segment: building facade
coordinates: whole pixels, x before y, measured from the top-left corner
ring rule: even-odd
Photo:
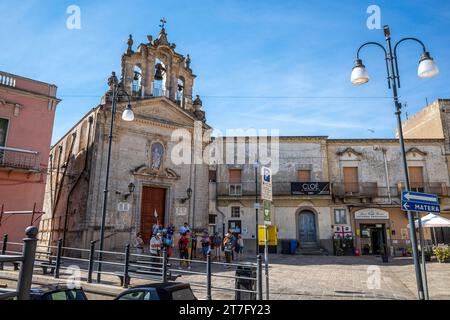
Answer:
[[[410,238],[406,213],[400,209],[401,199],[401,192],[404,188],[404,179],[399,142],[395,139],[329,139],[325,137],[279,137],[279,155],[278,168],[273,178],[272,224],[276,225],[279,240],[286,239],[297,239],[302,253],[333,253],[340,248],[351,254],[379,254],[386,247],[392,255],[406,254],[410,249]],[[256,226],[255,215],[256,189],[260,194],[260,184],[256,185],[255,168],[252,161],[247,159],[246,164],[223,164],[218,166],[213,174],[216,188],[217,226],[241,234],[248,244],[248,248],[254,248]],[[445,138],[434,138],[406,139],[407,158],[412,190],[439,195],[443,216],[450,217],[448,188],[449,180]],[[431,239],[430,230],[425,229],[425,239]],[[262,213],[259,213],[259,224],[263,223]],[[246,150],[250,150],[250,144],[247,140]]]
[[[25,228],[31,224],[38,225],[43,208],[48,159],[56,107],[60,100],[56,96],[57,86],[0,71],[0,235],[8,234],[10,241],[20,242],[24,235]]]
[[[166,31],[163,26],[157,39],[148,36],[148,42],[140,44],[135,52],[133,48],[133,40],[130,35],[127,51],[122,55],[122,71],[123,87],[130,97],[135,119],[131,122],[122,121],[121,115],[128,103],[125,97],[119,101],[113,132],[105,237],[105,250],[123,249],[124,245],[133,241],[137,232],[141,232],[145,242],[149,242],[154,223],[165,225],[172,223],[178,227],[187,221],[192,228],[207,227],[209,201],[208,166],[195,160],[195,135],[208,129],[200,98],[193,99],[192,93],[195,76],[190,67],[190,56],[185,57],[175,52],[175,45],[168,42]],[[91,241],[99,239],[106,173],[108,142],[111,114],[111,88],[97,107],[92,110],[51,148],[50,165],[53,173],[49,175],[45,201],[45,213],[40,228],[42,244],[54,244],[56,240],[63,239],[66,246],[87,247]]]

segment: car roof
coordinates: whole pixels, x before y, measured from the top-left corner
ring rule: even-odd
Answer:
[[[70,288],[66,285],[62,284],[46,284],[42,285],[38,286],[40,287],[31,288],[31,293],[36,293],[34,294],[41,293],[47,293],[57,291],[62,291],[71,290],[74,288]]]
[[[169,283],[154,283],[136,286],[135,286],[129,289],[143,289],[147,288],[160,289],[164,289],[170,291],[177,289],[185,288],[189,288],[191,286],[187,283],[171,282],[167,282]]]

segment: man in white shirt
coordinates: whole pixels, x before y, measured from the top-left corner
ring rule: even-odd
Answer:
[[[152,267],[156,269],[151,269],[151,271],[158,272],[158,270],[162,266],[158,263],[162,262],[160,258],[161,247],[162,245],[161,239],[161,235],[160,233],[156,233],[152,238],[150,242],[150,254],[151,258],[150,259],[152,263]]]

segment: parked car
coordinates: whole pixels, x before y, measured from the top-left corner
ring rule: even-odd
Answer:
[[[114,299],[116,300],[183,300],[197,300],[191,289],[190,285],[186,283],[157,283],[155,284],[141,285],[129,289],[123,292]]]
[[[30,292],[30,299],[33,300],[88,300],[87,297],[82,288],[70,288],[65,285],[59,285],[49,284],[51,285],[47,285],[37,288],[32,288]]]

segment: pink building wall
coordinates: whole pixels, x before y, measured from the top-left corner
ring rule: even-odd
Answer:
[[[0,71],[0,118],[8,119],[8,126],[5,147],[33,151],[38,153],[38,170],[33,171],[15,168],[14,166],[7,166],[0,162],[0,211],[2,206],[4,211],[32,211],[36,203],[36,211],[42,211],[49,154],[56,107],[59,101],[56,97],[56,86],[10,74]],[[31,224],[31,214],[4,214],[1,220],[0,231],[0,237],[7,233],[10,242],[20,242],[24,235],[25,228]],[[33,225],[39,226],[39,215],[36,214]]]

